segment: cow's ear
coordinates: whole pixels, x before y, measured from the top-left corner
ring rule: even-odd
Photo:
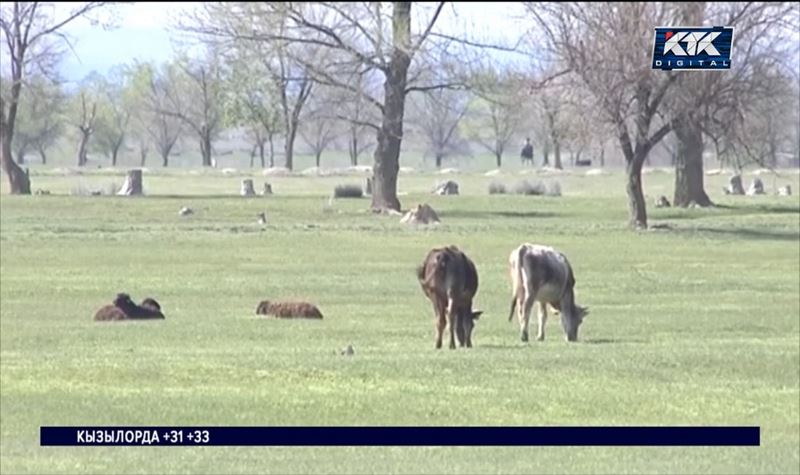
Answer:
[[[475,320],[479,319],[480,315],[484,312],[482,311],[474,311],[476,312],[472,312],[472,318]]]

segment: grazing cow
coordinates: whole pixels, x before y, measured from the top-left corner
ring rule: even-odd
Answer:
[[[323,319],[323,315],[317,307],[312,304],[305,302],[273,302],[265,300],[259,303],[256,310],[256,314],[261,315],[271,315],[277,318],[304,318]]]
[[[547,316],[547,308],[548,304],[561,313],[562,326],[565,332],[567,341],[573,342],[577,340],[578,329],[583,319],[588,313],[588,308],[576,305],[574,294],[575,277],[570,264],[562,253],[550,247],[525,243],[512,251],[509,257],[510,275],[512,283],[512,298],[509,322],[513,317],[515,307],[517,308],[520,327],[521,340],[527,343],[530,313],[534,303],[539,303],[537,340],[544,341],[544,332]]]
[[[436,248],[429,251],[422,265],[417,267],[417,277],[424,293],[433,304],[436,321],[436,349],[441,349],[444,329],[449,326],[450,337],[449,348],[455,349],[455,336],[459,337],[459,346],[472,347],[471,336],[475,321],[483,312],[472,310],[473,299],[478,289],[478,274],[473,262],[455,246],[448,246],[443,248]]]

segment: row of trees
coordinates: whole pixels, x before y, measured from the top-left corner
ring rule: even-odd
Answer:
[[[77,166],[87,165],[89,152],[103,154],[114,167],[123,151],[136,151],[141,165],[155,152],[162,166],[166,167],[180,140],[194,140],[200,150],[202,165],[212,165],[214,145],[221,132],[234,128],[245,132],[251,148],[251,167],[259,157],[261,167],[275,166],[276,144],[285,144],[280,165],[292,168],[294,144],[299,138],[315,156],[318,167],[323,152],[334,145],[349,152],[351,165],[358,165],[363,153],[373,147],[375,142],[366,120],[375,120],[361,101],[350,101],[334,88],[319,86],[302,98],[302,103],[290,97],[294,105],[284,113],[279,95],[270,92],[271,85],[252,64],[223,63],[222,72],[215,73],[215,66],[184,58],[158,66],[145,63],[117,66],[106,77],[93,72],[74,90],[68,91],[42,76],[30,76],[21,96],[12,149],[16,162],[22,166],[30,153],[38,153],[46,165],[48,151],[60,139],[67,139],[67,148],[73,141]],[[563,145],[579,156],[586,147],[586,137],[595,136],[597,131],[588,128],[575,109],[551,98],[548,91],[539,92],[533,101],[519,92],[523,86],[499,75],[494,69],[486,69],[475,74],[471,89],[434,89],[411,99],[406,121],[440,168],[445,158],[471,152],[470,144],[493,154],[499,168],[512,143],[528,130],[534,131],[537,144],[543,144],[546,164],[552,142],[557,152]],[[337,118],[348,110],[360,121]],[[554,165],[561,169],[560,157],[557,153]]]
[[[703,150],[711,147],[721,159],[741,166],[745,160],[774,165],[777,154],[788,147],[800,155],[800,126],[785,117],[797,118],[798,72],[798,39],[798,6],[788,3],[618,3],[606,4],[524,2],[530,31],[521,31],[517,47],[503,47],[444,32],[442,18],[455,13],[446,3],[319,2],[315,3],[259,2],[206,3],[176,28],[203,43],[204,58],[180,57],[163,66],[137,64],[117,69],[107,78],[91,76],[71,98],[45,78],[52,77],[62,26],[103,6],[102,1],[83,4],[64,20],[45,13],[38,2],[9,2],[3,6],[1,30],[12,68],[4,83],[2,108],[3,165],[17,194],[31,191],[25,175],[12,159],[12,141],[20,158],[29,149],[44,155],[47,147],[71,122],[80,133],[78,163],[84,163],[91,143],[104,149],[114,162],[124,144],[135,143],[143,162],[152,148],[166,165],[179,137],[191,134],[198,143],[204,166],[212,165],[213,143],[223,128],[246,127],[253,143],[252,156],[274,165],[275,143],[281,143],[284,166],[292,168],[297,137],[304,139],[317,156],[336,138],[345,137],[353,164],[372,147],[374,172],[373,209],[400,208],[396,187],[401,147],[411,125],[423,136],[438,167],[466,139],[494,154],[498,165],[519,133],[530,130],[547,163],[560,168],[565,150],[575,159],[586,153],[601,161],[608,142],[621,151],[626,163],[631,225],[648,226],[640,170],[658,144],[669,147],[676,167],[675,204],[712,204],[703,187]],[[650,69],[654,25],[721,24],[735,27],[733,69],[725,73],[668,72]],[[494,62],[489,51],[514,50],[526,58],[522,65]],[[42,110],[57,111],[66,103],[63,114],[71,120],[60,122]]]

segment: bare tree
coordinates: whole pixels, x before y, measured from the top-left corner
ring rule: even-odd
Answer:
[[[89,141],[95,131],[95,125],[97,117],[97,103],[95,98],[90,97],[87,91],[81,90],[75,99],[77,102],[77,123],[75,124],[80,134],[77,160],[77,165],[81,167],[87,165],[88,159]]]
[[[524,98],[518,93],[522,85],[511,75],[500,71],[493,67],[489,66],[480,69],[474,73],[470,85],[470,90],[475,96],[471,102],[469,112],[462,123],[468,137],[495,156],[498,169],[502,166],[502,157],[515,134],[520,128],[523,115]]]
[[[537,96],[537,102],[540,107],[540,114],[546,133],[547,144],[552,147],[554,155],[554,168],[559,169],[563,169],[561,158],[561,150],[562,142],[566,135],[566,127],[563,115],[563,105],[561,98],[549,90],[541,90]],[[546,158],[544,165],[548,165]]]
[[[213,51],[207,51],[207,61],[196,61],[182,60],[178,63],[181,73],[175,81],[170,81],[166,94],[168,109],[159,110],[159,112],[179,119],[196,134],[199,142],[203,166],[212,166],[212,143],[219,131],[222,116],[221,111],[222,102],[221,91],[221,72],[219,67],[218,58]]]
[[[615,3],[605,4],[567,3],[537,3],[527,2],[526,6],[542,38],[548,54],[569,69],[577,82],[588,91],[595,101],[603,119],[613,125],[626,162],[630,224],[636,228],[647,228],[647,216],[641,177],[642,166],[650,151],[672,128],[669,122],[658,123],[658,114],[665,96],[675,81],[675,75],[669,72],[651,70],[652,33],[654,25],[671,24],[671,10],[666,4],[648,3]],[[656,131],[650,131],[655,121]]]
[[[306,144],[311,150],[315,157],[315,166],[320,168],[321,156],[324,151],[335,139],[337,135],[334,121],[325,113],[313,110],[307,112],[303,127],[300,128],[300,134]]]
[[[91,2],[79,3],[63,15],[56,15],[52,5],[41,2],[5,2],[0,9],[0,42],[3,46],[4,56],[2,77],[10,79],[11,86],[8,95],[0,95],[0,136],[2,140],[0,157],[4,171],[8,174],[11,194],[30,194],[30,181],[27,175],[12,159],[12,146],[20,98],[25,79],[34,68],[45,74],[53,72],[55,64],[63,53],[59,47],[67,38],[62,32],[63,28],[76,19],[87,15],[107,2]],[[5,71],[5,67],[10,67],[10,75]]]
[[[314,84],[306,70],[305,64],[315,64],[319,48],[308,42],[295,44],[285,39],[293,27],[287,16],[275,12],[281,5],[269,3],[230,2],[226,3],[206,3],[191,19],[191,24],[180,26],[184,30],[198,34],[207,44],[231,50],[226,57],[226,61],[253,73],[248,75],[252,80],[251,84],[261,84],[276,95],[282,122],[279,129],[271,123],[272,114],[261,114],[275,132],[282,129],[283,135],[285,167],[291,170],[294,164],[294,149],[303,109],[312,92]],[[302,57],[304,61],[298,61],[297,57]]]
[[[352,167],[358,165],[360,155],[375,146],[375,141],[370,139],[370,134],[377,126],[378,121],[374,110],[364,98],[365,94],[373,94],[365,89],[370,86],[362,74],[353,74],[348,82],[352,85],[355,92],[341,88],[335,89],[328,89],[328,94],[332,99],[331,110],[336,119],[346,121],[347,125],[346,136],[348,153]]]
[[[225,122],[227,126],[245,126],[253,143],[250,165],[252,168],[256,154],[260,157],[261,167],[265,167],[265,151],[268,143],[270,167],[274,167],[274,139],[282,130],[285,118],[283,104],[284,95],[278,91],[280,84],[270,67],[272,64],[250,51],[238,51],[226,58],[226,78],[224,82],[225,94]]]
[[[182,133],[182,121],[170,112],[170,91],[175,90],[176,85],[179,81],[179,69],[176,63],[168,63],[157,69],[148,64],[135,65],[129,74],[133,76],[132,82],[133,86],[130,90],[133,97],[132,101],[138,103],[136,118],[138,124],[146,133],[156,148],[161,158],[162,166],[167,167],[171,153]]]
[[[421,96],[421,100],[415,102],[414,122],[418,124],[426,142],[428,152],[434,156],[436,168],[441,168],[443,159],[455,151],[457,142],[460,138],[459,133],[459,125],[467,112],[469,103],[469,96],[463,91],[452,90],[443,88],[427,91]]]
[[[29,77],[27,85],[22,91],[14,140],[14,148],[18,163],[22,164],[27,152],[32,149],[38,152],[44,165],[47,161],[46,150],[51,147],[63,132],[63,111],[66,100],[65,96],[58,85],[52,84],[50,80],[41,75]]]
[[[196,26],[189,30],[217,39],[236,39],[285,45],[287,53],[315,83],[347,90],[360,95],[377,110],[380,116],[380,123],[376,128],[377,145],[374,155],[372,209],[379,210],[388,208],[398,210],[401,206],[397,196],[397,180],[407,94],[411,92],[429,90],[445,86],[445,84],[420,84],[410,72],[429,38],[450,42],[454,39],[433,30],[446,3],[438,2],[430,7],[427,19],[415,23],[412,14],[412,2],[378,3],[337,3],[333,2],[305,3],[268,2],[259,5],[262,13],[259,19],[269,28],[240,30],[219,23]],[[360,90],[348,81],[354,74],[361,74],[370,81],[379,79],[383,84],[383,98]],[[237,14],[253,14],[237,4],[229,8]],[[317,52],[310,61],[302,46],[315,48]],[[412,34],[412,24],[422,24],[417,34]],[[416,7],[425,12],[425,6]]]
[[[125,78],[119,70],[111,74],[110,79],[102,78],[93,86],[97,88],[99,107],[94,128],[95,142],[98,148],[105,154],[110,157],[112,166],[116,166],[118,161],[119,153],[126,140],[131,115],[131,111],[125,100]]]
[[[693,72],[678,72],[678,85],[665,101],[669,109],[673,129],[677,139],[675,159],[676,175],[673,205],[685,207],[692,203],[702,206],[713,205],[704,188],[703,161],[704,135],[711,137],[722,157],[730,153],[738,142],[743,150],[749,149],[753,143],[753,136],[743,141],[737,140],[738,132],[752,131],[756,128],[752,123],[746,128],[740,126],[743,118],[753,116],[745,112],[764,100],[779,105],[787,96],[780,91],[781,69],[787,63],[786,58],[797,57],[798,51],[796,34],[798,30],[796,5],[774,2],[720,3],[692,2],[680,5],[680,24],[703,24],[708,21],[734,27],[736,51],[733,68],[723,74],[700,74]],[[768,113],[764,122],[769,123],[775,117]]]

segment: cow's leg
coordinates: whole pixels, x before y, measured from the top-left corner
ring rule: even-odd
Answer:
[[[530,315],[533,305],[535,301],[535,292],[527,292],[522,306],[521,307],[520,329],[521,335],[521,341],[525,342],[529,342],[529,323]]]
[[[541,302],[538,302],[539,306],[538,317],[538,329],[537,340],[542,342],[545,338],[545,329],[547,317],[547,303],[539,301]]]
[[[465,316],[460,312],[456,312],[455,318],[456,330],[456,335],[458,342],[458,346],[462,347],[466,346],[467,341]]]
[[[456,349],[455,340],[455,327],[457,316],[455,312],[456,310],[454,302],[452,295],[448,295],[447,308],[446,312],[447,320],[447,324],[449,328],[450,337],[449,346],[450,349]]]
[[[436,326],[436,349],[441,349],[444,330],[446,322],[445,317],[444,311],[444,307],[442,301],[437,296],[433,301],[433,305],[434,309]]]
[[[465,343],[467,348],[472,348],[471,337],[471,333],[470,328],[473,327],[469,325],[465,320],[464,325]],[[462,319],[472,319],[472,315],[467,313],[462,314]]]

